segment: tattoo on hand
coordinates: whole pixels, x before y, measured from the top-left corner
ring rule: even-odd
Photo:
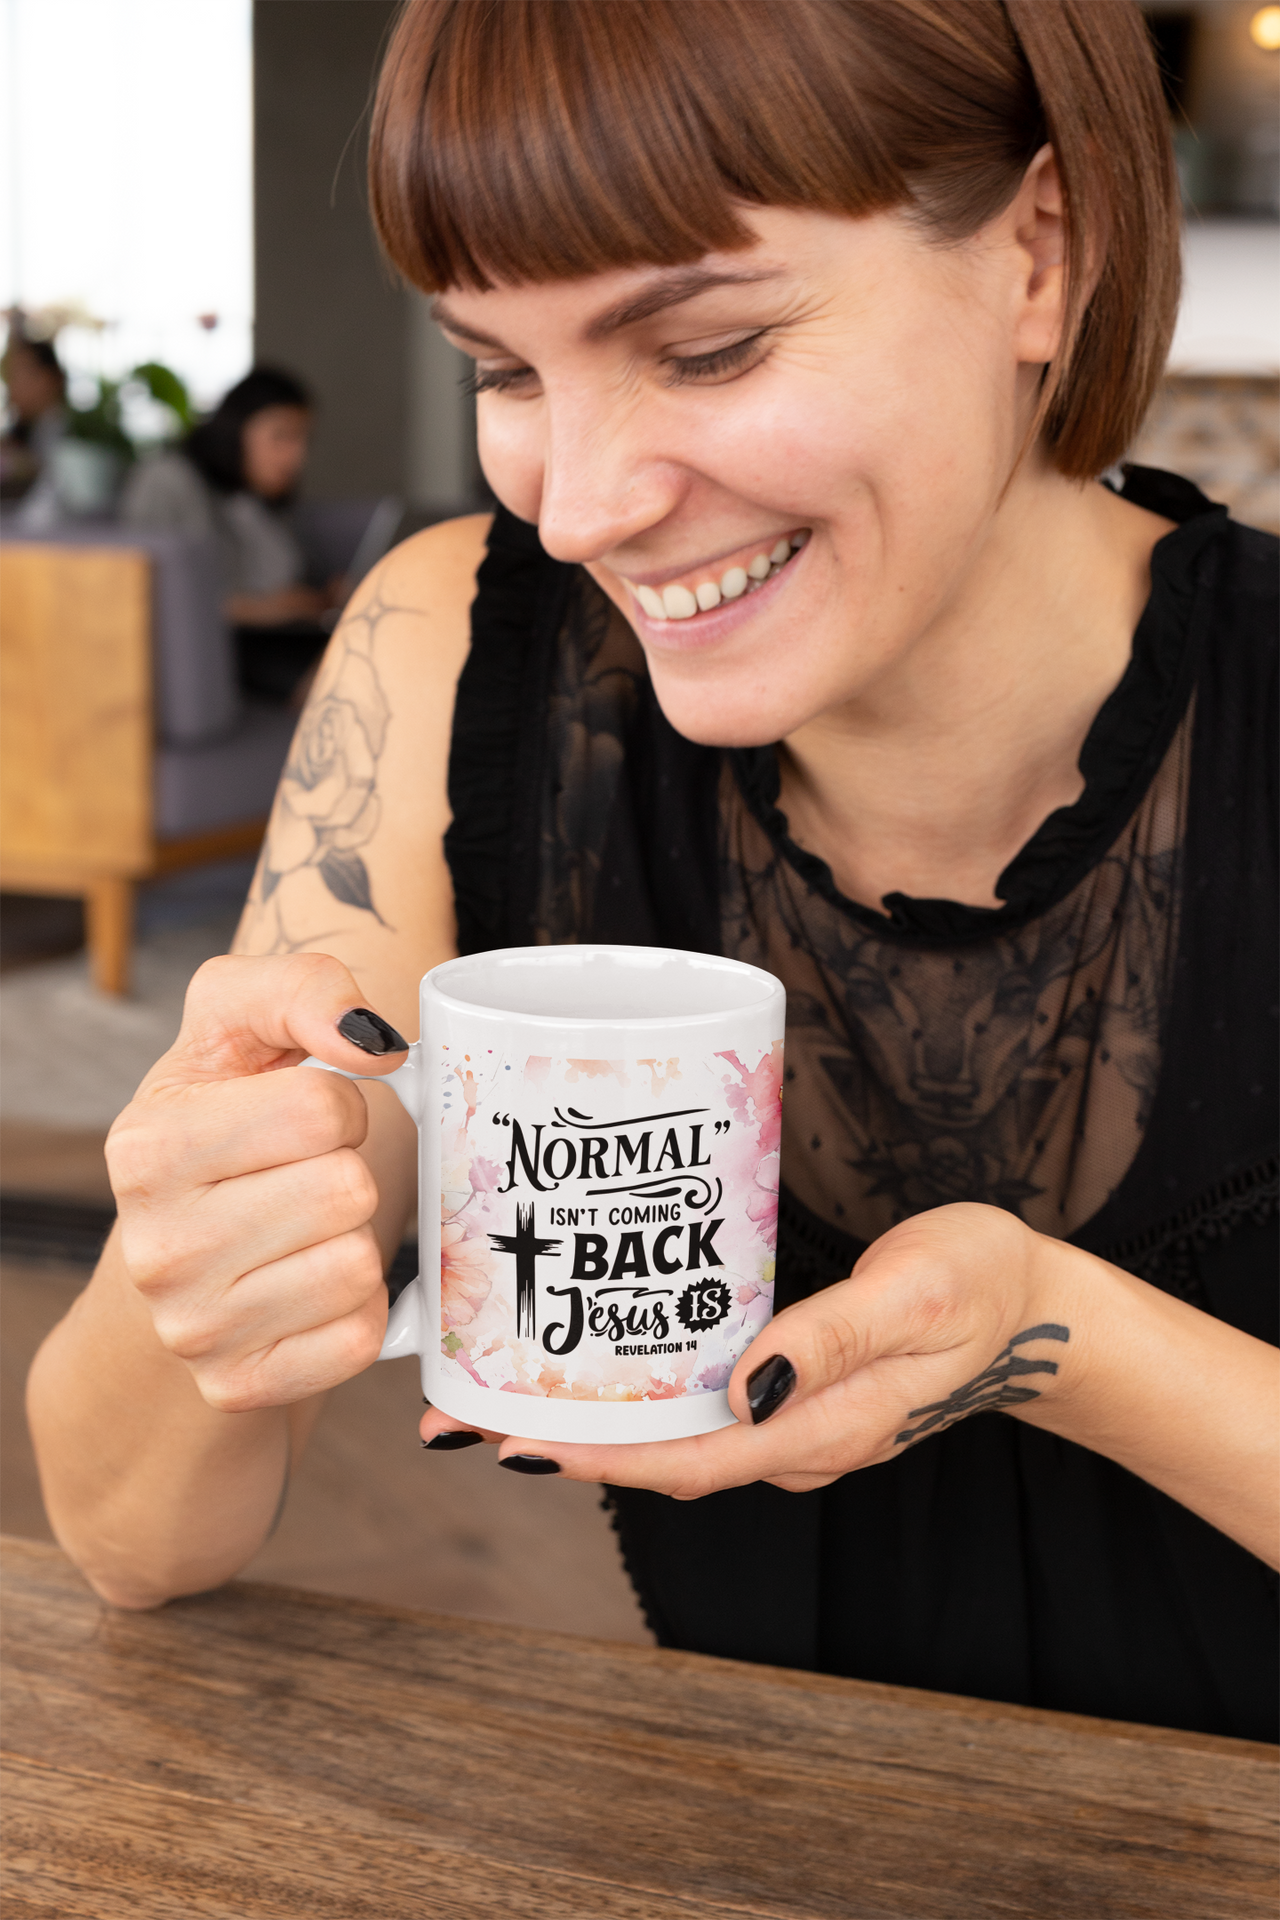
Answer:
[[[285,922],[285,899],[291,883],[313,870],[334,902],[371,914],[380,925],[387,925],[375,904],[367,867],[360,851],[374,836],[382,813],[376,776],[391,713],[375,664],[377,630],[384,617],[409,610],[388,604],[377,591],[360,613],[343,618],[299,724],[281,782],[250,905],[251,917],[275,923],[255,929],[254,946],[277,953],[291,951],[320,937],[311,923],[300,938],[292,938]]]
[[[1059,1363],[1049,1360],[1028,1360],[1015,1355],[1015,1348],[1040,1339],[1066,1343],[1070,1336],[1068,1327],[1053,1323],[1044,1323],[1018,1333],[985,1371],[958,1388],[944,1400],[910,1411],[908,1418],[921,1423],[897,1434],[894,1445],[909,1445],[932,1432],[941,1431],[973,1412],[1017,1406],[1039,1396],[1040,1388],[1008,1384],[1014,1379],[1036,1374],[1056,1375]]]

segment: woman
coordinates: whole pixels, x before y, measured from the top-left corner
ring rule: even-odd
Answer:
[[[1135,433],[1166,351],[1177,295],[1177,200],[1157,77],[1137,9],[1067,0],[796,0],[415,2],[404,12],[381,78],[371,162],[374,208],[387,249],[477,364],[482,460],[502,510],[425,534],[393,553],[352,602],[298,735],[238,944],[192,983],[183,1033],[114,1128],[109,1151],[121,1218],[94,1282],[36,1360],[30,1403],[53,1526],[103,1594],[142,1606],[229,1576],[262,1541],[325,1388],[370,1363],[386,1320],[380,1273],[412,1203],[413,1133],[388,1094],[294,1068],[307,1051],[347,1068],[397,1062],[421,971],[452,952],[534,939],[663,942],[763,960],[790,993],[777,1316],[740,1362],[729,1391],[739,1425],[689,1442],[591,1449],[472,1434],[432,1409],[420,1429],[432,1448],[497,1440],[504,1467],[608,1481],[625,1557],[661,1639],[685,1647],[1127,1718],[1272,1738],[1275,1522],[1274,1133],[1265,912],[1275,893],[1262,752],[1272,547],[1168,475],[1098,484]]]
[[[222,549],[226,582],[225,615],[236,631],[241,680],[245,690],[277,700],[288,699],[319,657],[329,634],[320,617],[344,598],[340,582],[323,591],[305,583],[306,560],[287,515],[307,457],[312,404],[306,389],[289,374],[257,367],[233,388],[177,450],[159,452],[141,464],[128,481],[121,508],[124,523],[141,528],[176,530],[216,539]]]
[[[43,480],[42,494],[52,492],[52,481],[48,471],[50,456],[65,428],[67,380],[52,340],[34,339],[26,334],[15,311],[9,316],[9,334],[0,368],[7,392],[9,414],[0,443],[0,500],[29,500]],[[19,516],[20,525],[30,516]]]

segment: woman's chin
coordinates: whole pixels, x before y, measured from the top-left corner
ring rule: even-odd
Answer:
[[[711,680],[699,686],[682,677],[651,671],[651,677],[658,702],[674,730],[694,744],[711,748],[747,748],[773,744],[792,729],[784,705],[770,689],[746,688],[739,693]]]

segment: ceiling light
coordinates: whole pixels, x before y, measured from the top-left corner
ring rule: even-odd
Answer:
[[[1280,50],[1280,5],[1269,5],[1256,10],[1250,22],[1251,38],[1258,47],[1269,51]]]

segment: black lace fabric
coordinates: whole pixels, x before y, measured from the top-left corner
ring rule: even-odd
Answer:
[[[789,991],[778,1253],[779,1305],[844,1277],[864,1243],[906,1216],[953,1200],[987,1200],[1173,1291],[1255,1337],[1276,1342],[1276,1149],[1275,542],[1238,527],[1177,477],[1130,469],[1125,493],[1178,524],[1152,555],[1152,590],[1123,680],[1096,717],[1081,754],[1084,794],[1043,824],[999,880],[999,910],[889,896],[882,911],[841,898],[824,864],[793,844],[779,803],[779,758],[772,746],[725,754],[681,739],[661,715],[636,637],[585,573],[543,554],[534,528],[498,513],[481,576],[455,709],[447,844],[461,949],[598,940],[722,951],[768,967]],[[991,1412],[959,1423],[898,1459],[798,1496],[759,1482],[686,1503],[618,1487],[609,1496],[627,1565],[661,1641],[710,1654],[1253,1739],[1275,1739],[1275,1584],[1245,1551],[1107,1458]]]
[[[1097,716],[1080,755],[1085,792],[1043,824],[999,879],[999,910],[891,895],[880,910],[843,899],[824,863],[793,843],[779,803],[779,758],[773,747],[723,753],[680,740],[660,713],[636,634],[584,571],[549,561],[530,527],[498,516],[456,712],[450,850],[464,951],[506,943],[602,940],[720,950],[773,971],[789,992],[779,1259],[780,1298],[794,1298],[845,1274],[863,1246],[907,1216],[957,1200],[1004,1206],[1041,1233],[1070,1238],[1203,1306],[1200,1255],[1239,1225],[1275,1216],[1274,1139],[1252,1037],[1261,1009],[1256,937],[1238,917],[1270,830],[1250,798],[1264,698],[1260,628],[1266,546],[1170,476],[1140,474],[1141,502],[1183,522],[1153,557],[1152,591],[1125,676]],[[1214,598],[1225,566],[1241,600]],[[1258,692],[1243,700],[1234,687],[1242,674]]]
[[[546,700],[547,767],[541,794],[533,937],[539,945],[579,941],[589,927],[613,805],[625,758],[625,738],[646,677],[644,657],[631,627],[589,577],[580,573],[574,581],[554,651]]]
[[[766,828],[728,767],[721,788],[721,912],[725,952],[775,973],[788,990],[787,1059],[783,1114],[783,1163],[787,1186],[812,1213],[860,1241],[870,1241],[907,1216],[956,1200],[981,1201],[1007,1208],[1039,1232],[1071,1235],[1109,1199],[1132,1163],[1146,1129],[1158,1076],[1177,947],[1192,721],[1188,710],[1138,808],[1091,871],[1061,900],[1011,928],[983,932],[996,913],[962,909],[954,916],[966,937],[940,940],[894,928],[796,869],[783,836]]]
[[[824,866],[790,846],[784,817],[743,771],[773,756],[724,755],[719,790],[719,927],[722,950],[776,974],[789,994],[783,1154],[784,1185],[811,1215],[854,1241],[867,1243],[909,1215],[957,1200],[983,1201],[1010,1209],[1038,1231],[1068,1237],[1107,1203],[1132,1164],[1146,1129],[1159,1072],[1178,936],[1194,707],[1190,703],[1132,815],[1066,896],[1016,915],[948,906],[949,939],[933,925],[905,926],[841,898]],[[574,579],[550,657],[531,937],[541,943],[589,938],[615,797],[647,682],[643,657],[632,630],[587,576]]]

